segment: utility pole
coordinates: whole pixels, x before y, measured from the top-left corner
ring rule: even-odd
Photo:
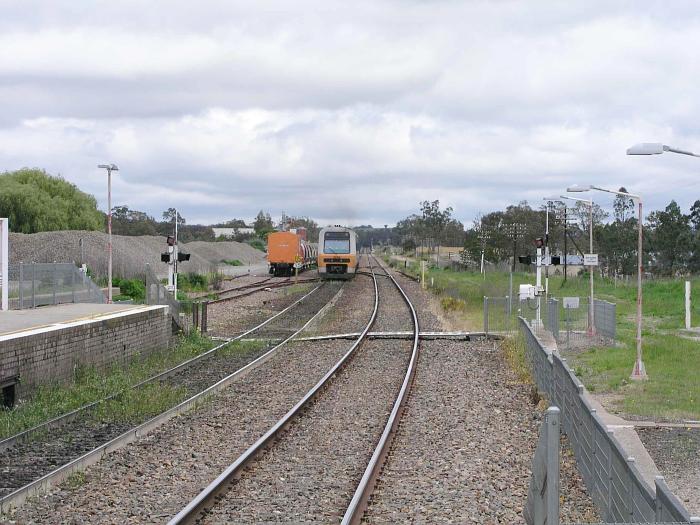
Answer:
[[[108,257],[108,303],[112,304],[112,216],[111,193],[111,172],[120,170],[115,164],[102,164],[97,166],[98,168],[107,170],[108,178]]]

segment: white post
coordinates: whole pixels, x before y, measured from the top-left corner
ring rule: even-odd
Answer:
[[[8,299],[9,285],[9,269],[8,265],[9,251],[9,232],[8,234],[9,219],[5,218],[0,218],[0,288],[1,292],[0,301],[0,310],[5,311],[9,309]],[[20,288],[22,284],[20,281]]]
[[[691,281],[685,281],[685,326],[686,330],[690,330],[691,326]]]
[[[178,256],[178,241],[177,237],[178,233],[178,212],[176,208],[175,213],[175,239],[173,257],[173,275],[174,297],[177,302],[177,284],[178,278],[177,274]]]
[[[537,266],[536,275],[536,288],[537,300],[536,323],[539,328],[541,325],[541,297],[540,292],[542,288],[542,277],[541,273],[542,267],[542,249],[537,247],[536,256],[537,260],[536,262]]]
[[[112,288],[112,259],[113,255],[112,252],[113,248],[112,243],[112,217],[111,194],[111,168],[107,168],[108,176],[108,303],[111,304],[113,299]]]
[[[426,288],[425,277],[425,261],[421,261],[421,276],[422,288],[424,289]]]

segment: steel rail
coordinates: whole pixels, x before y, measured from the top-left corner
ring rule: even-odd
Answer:
[[[71,474],[97,462],[104,455],[123,447],[174,417],[183,413],[200,403],[205,399],[223,390],[233,381],[239,379],[272,357],[277,350],[293,339],[313,322],[325,309],[321,307],[301,328],[271,349],[251,362],[202,391],[192,396],[186,400],[120,435],[34,481],[22,487],[0,499],[0,514],[4,513],[17,506],[33,495],[56,484],[65,479]],[[307,296],[320,287],[310,292]]]
[[[360,523],[366,509],[368,502],[384,463],[398,426],[415,374],[419,351],[419,336],[420,330],[416,312],[410,300],[404,291],[388,270],[384,270],[398,289],[411,312],[414,326],[413,347],[410,362],[402,385],[383,432],[350,503],[344,515],[341,524],[347,525]]]
[[[288,286],[293,286],[297,284],[302,284],[312,282],[318,282],[318,279],[303,279],[296,282],[288,280],[261,286],[230,297],[225,297],[207,301],[208,304],[216,304],[252,295],[252,294],[271,289],[275,289]]]
[[[219,500],[222,494],[226,492],[232,480],[240,477],[244,468],[248,465],[273,441],[280,436],[282,432],[301,411],[308,404],[315,399],[321,390],[340,370],[351,358],[371,328],[374,323],[378,312],[379,296],[376,278],[373,277],[374,291],[374,304],[372,313],[368,322],[360,336],[340,359],[307,393],[307,394],[263,435],[231,464],[184,508],[167,523],[171,525],[194,523],[201,517],[206,515],[211,507]]]
[[[263,327],[288,311],[317,291],[322,286],[320,285],[284,309],[256,326],[237,336],[228,340],[201,354],[185,361],[169,369],[129,386],[127,390],[133,390],[156,381],[164,379],[197,362],[211,356],[232,342],[239,340]],[[40,431],[45,431],[69,422],[82,413],[103,403],[124,394],[126,390],[122,390],[104,398],[92,402],[21,432],[0,441],[0,452],[8,449],[18,443],[26,440],[32,435]]]

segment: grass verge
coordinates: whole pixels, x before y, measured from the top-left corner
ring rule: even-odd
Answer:
[[[40,386],[31,397],[11,410],[0,410],[0,438],[8,437],[84,405],[120,392],[120,396],[101,405],[92,415],[100,420],[120,422],[136,423],[157,414],[183,400],[185,393],[184,389],[169,384],[157,382],[135,390],[129,387],[214,347],[214,342],[208,338],[194,333],[180,339],[174,348],[157,352],[145,358],[136,358],[125,366],[114,366],[109,370],[101,372],[92,367],[77,368],[73,382],[66,384],[51,384]],[[223,355],[238,352],[246,352],[256,348],[256,343],[233,342],[222,350]]]
[[[590,391],[605,394],[614,394],[615,401],[613,407],[626,414],[657,419],[700,419],[700,341],[691,339],[684,332],[684,279],[661,279],[644,282],[643,354],[649,380],[641,383],[632,383],[629,378],[635,360],[636,344],[635,340],[636,282],[633,278],[629,282],[595,277],[595,297],[617,303],[617,345],[593,347],[585,351],[566,355],[570,364]],[[483,321],[483,296],[504,297],[509,293],[509,274],[505,272],[487,273],[485,277],[478,272],[459,272],[431,268],[426,271],[426,280],[432,284],[431,290],[440,296],[445,310],[458,310],[457,305],[463,309],[465,320],[475,327]],[[550,293],[556,296],[588,296],[588,276],[570,277],[564,281],[562,276],[550,276]],[[535,276],[531,273],[515,272],[513,276],[513,289],[516,294],[520,283],[534,283]],[[419,268],[418,263],[393,260],[392,266],[417,275]],[[700,278],[693,278],[691,284],[693,297],[700,297]],[[692,304],[692,317],[700,325],[700,300]],[[517,362],[514,368],[518,374]]]

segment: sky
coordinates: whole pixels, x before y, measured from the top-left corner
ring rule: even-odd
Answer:
[[[259,210],[314,218],[319,224],[391,224],[418,210],[420,200],[439,200],[467,225],[478,215],[524,200],[538,207],[544,197],[561,194],[570,184],[590,184],[642,194],[647,210],[662,208],[673,198],[686,210],[700,195],[700,159],[669,153],[651,157],[625,156],[625,149],[636,142],[659,142],[700,153],[700,13],[696,1],[428,1],[279,1],[71,1],[0,0],[0,172],[33,166],[61,176],[96,196],[100,208],[106,211],[106,175],[96,164],[115,163],[120,167],[113,179],[113,203],[159,216],[163,209],[177,207],[190,224],[254,217]],[[595,201],[610,208],[613,196],[594,192]]]

